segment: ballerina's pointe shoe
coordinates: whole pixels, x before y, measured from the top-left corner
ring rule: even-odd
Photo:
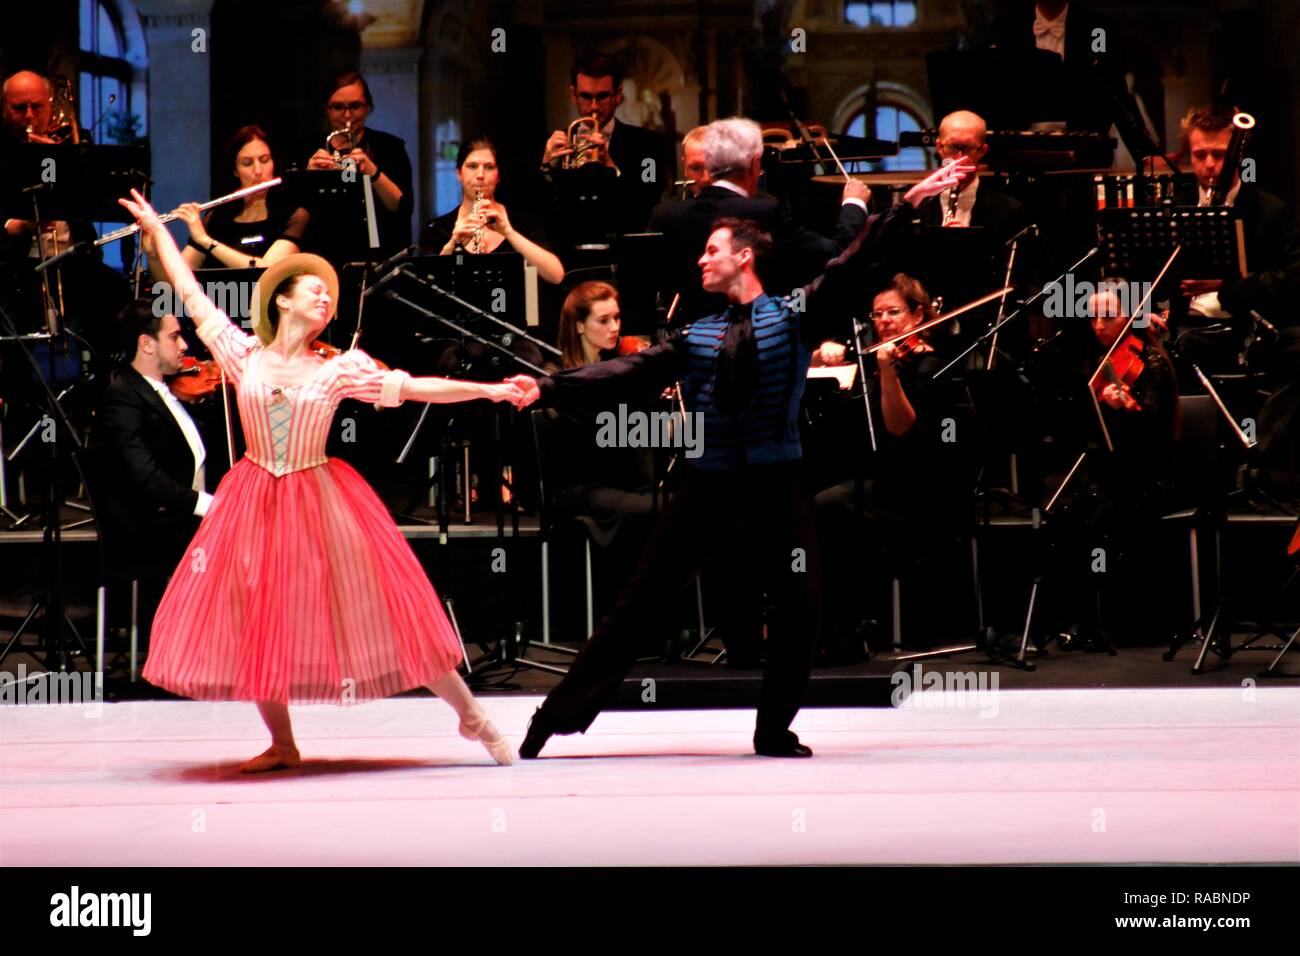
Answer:
[[[515,753],[508,741],[500,734],[485,714],[460,722],[459,731],[466,740],[479,740],[498,765],[512,765],[515,761]]]
[[[296,748],[273,745],[260,755],[244,763],[240,768],[240,773],[259,773],[282,769],[290,769],[298,767],[301,762],[299,753]]]

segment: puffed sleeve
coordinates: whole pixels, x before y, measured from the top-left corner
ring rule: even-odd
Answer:
[[[346,352],[333,361],[336,368],[335,386],[343,398],[351,398],[387,407],[394,407],[402,404],[401,391],[409,376],[406,371],[381,369],[375,361],[363,350],[355,349]]]
[[[241,381],[248,358],[252,351],[260,347],[261,343],[256,336],[246,333],[233,323],[225,313],[218,309],[214,309],[214,315],[197,328],[197,333],[216,359],[228,378],[236,385]]]

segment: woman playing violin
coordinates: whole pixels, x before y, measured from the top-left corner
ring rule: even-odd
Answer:
[[[820,492],[815,499],[815,512],[823,551],[825,618],[823,653],[829,657],[861,653],[861,640],[856,628],[863,619],[887,620],[890,604],[888,581],[921,558],[937,534],[952,526],[951,506],[958,499],[949,484],[960,472],[949,459],[960,451],[960,442],[944,442],[943,397],[932,378],[942,364],[923,333],[875,350],[880,382],[869,396],[877,447],[873,452],[857,401],[854,420],[839,431],[853,438],[841,445],[840,482]],[[899,272],[872,298],[870,316],[879,341],[905,333],[935,317],[928,292],[917,279]],[[828,365],[844,358],[844,346],[825,342],[818,351]]]
[[[1149,328],[1127,331],[1129,312],[1126,282],[1114,278],[1102,281],[1089,300],[1087,316],[1097,344],[1087,370],[1092,373],[1113,344],[1120,342],[1093,380],[1093,389],[1113,452],[1098,434],[1095,448],[1088,452],[1083,470],[1073,481],[1052,552],[1058,605],[1057,622],[1084,646],[1113,638],[1136,640],[1182,625],[1169,600],[1153,600],[1153,595],[1176,594],[1181,587],[1177,576],[1155,546],[1161,536],[1161,516],[1175,506],[1172,490],[1176,461],[1175,441],[1178,422],[1178,397],[1172,363],[1162,348],[1148,340]],[[1093,431],[1100,429],[1094,416]]]

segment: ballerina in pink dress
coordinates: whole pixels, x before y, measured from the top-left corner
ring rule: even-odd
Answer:
[[[143,677],[156,685],[197,700],[254,700],[273,740],[269,749],[241,766],[244,773],[296,767],[301,761],[292,733],[288,703],[361,703],[424,685],[456,709],[463,737],[480,740],[499,765],[513,762],[513,749],[492,724],[456,671],[464,652],[421,565],[372,489],[349,464],[325,456],[326,439],[339,401],[349,397],[390,407],[407,400],[446,403],[484,398],[522,406],[525,393],[513,380],[495,384],[464,382],[384,370],[359,349],[326,361],[308,348],[333,317],[338,297],[338,277],[328,262],[315,255],[294,255],[278,261],[260,277],[252,305],[253,336],[244,332],[206,297],[156,213],[137,191],[122,201],[154,244],[166,276],[236,391],[248,451],[223,479],[185,558],[174,572],[157,611]]]

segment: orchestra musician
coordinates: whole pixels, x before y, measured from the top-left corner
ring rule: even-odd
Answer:
[[[519,755],[534,759],[552,734],[584,731],[617,691],[638,650],[672,627],[671,603],[663,596],[675,594],[725,541],[738,534],[750,542],[744,561],[758,584],[766,585],[778,612],[770,630],[754,738],[755,752],[776,757],[809,757],[812,752],[788,728],[798,710],[810,672],[820,609],[819,563],[810,502],[801,487],[801,450],[796,422],[818,323],[834,321],[849,285],[876,265],[877,257],[906,219],[896,208],[870,220],[850,246],[809,285],[780,300],[766,294],[755,261],[772,250],[772,239],[753,221],[723,219],[716,223],[699,259],[705,289],[726,295],[727,307],[676,332],[667,341],[640,352],[539,379],[527,396],[551,406],[579,408],[640,386],[660,388],[674,381],[683,382],[685,407],[703,423],[701,455],[686,464],[681,487],[659,518],[639,567],[564,678],[534,715]],[[951,183],[961,171],[945,167],[914,186],[904,198],[913,206]]]
[[[360,175],[370,176],[376,200],[376,214],[379,237],[378,258],[386,258],[410,245],[410,219],[413,206],[413,185],[412,168],[403,140],[396,136],[367,126],[367,119],[375,104],[368,83],[358,71],[346,70],[334,75],[327,86],[325,109],[329,128],[335,131],[346,130],[351,136],[352,147],[342,158],[342,162],[353,161]],[[307,159],[308,170],[335,170],[341,168],[331,153],[320,147]]]
[[[101,518],[114,569],[140,580],[140,622],[147,628],[168,577],[181,559],[213,497],[206,490],[206,450],[200,425],[169,388],[166,380],[180,371],[187,346],[175,314],[156,315],[151,299],[139,299],[126,306],[118,320],[123,336],[129,343],[130,363],[118,371],[101,397],[94,433],[107,500]]]
[[[290,209],[281,186],[245,196],[237,203],[223,204],[203,213],[195,202],[183,204],[175,211],[189,230],[189,241],[181,251],[189,268],[263,268],[287,256],[301,251],[310,217],[304,208]],[[236,131],[226,147],[239,190],[275,179],[275,159],[267,136],[260,126],[248,125]],[[152,241],[146,233],[144,244],[154,278],[162,278],[161,267],[154,252]]]
[[[1058,602],[1063,609],[1062,623],[1069,622],[1084,644],[1109,643],[1109,636],[1139,638],[1182,625],[1169,601],[1154,598],[1177,591],[1177,576],[1160,547],[1160,517],[1175,506],[1176,442],[1179,425],[1178,392],[1172,363],[1162,347],[1136,328],[1123,337],[1093,386],[1113,452],[1099,439],[1096,449],[1090,449],[1059,520],[1063,527],[1053,559],[1062,580]],[[1096,345],[1088,374],[1123,332],[1129,318],[1125,281],[1116,277],[1101,281],[1086,306]]]
[[[593,547],[593,608],[599,618],[609,609],[620,587],[634,569],[650,527],[649,522],[654,506],[655,461],[653,448],[597,447],[590,420],[550,409],[545,426],[546,458],[552,465],[546,479],[554,485],[556,510],[576,518],[585,526]],[[619,355],[621,318],[618,289],[603,281],[586,281],[574,287],[563,302],[557,340],[564,369],[585,367]],[[650,388],[640,395],[629,394],[625,399],[630,406],[650,411],[661,398]]]
[[[494,145],[487,138],[476,138],[462,143],[458,152],[456,174],[462,190],[462,201],[455,209],[428,222],[422,231],[420,245],[424,254],[449,255],[456,251],[484,254],[516,252],[537,269],[539,277],[553,285],[559,284],[566,273],[560,259],[545,247],[545,239],[537,231],[531,239],[513,226],[505,206],[495,198],[500,184],[500,170]]]
[[[30,143],[55,144],[56,140],[48,135],[52,111],[53,85],[48,78],[37,73],[24,70],[12,74],[3,83],[2,108],[4,140],[8,143]],[[33,221],[19,218],[7,218],[4,225],[3,259],[47,258],[55,253],[55,247],[65,248],[72,243],[96,238],[94,228],[88,221],[78,220],[71,223],[61,220],[45,222],[39,234]],[[5,183],[0,188],[13,192],[13,184]],[[11,207],[21,206],[22,201],[5,203]]]
[[[571,67],[569,92],[579,116],[595,116],[596,130],[588,138],[594,146],[595,161],[613,171],[614,183],[609,225],[614,233],[642,232],[653,208],[671,185],[671,171],[674,167],[671,144],[659,133],[623,122],[614,115],[623,100],[623,67],[614,57],[598,52],[589,52],[578,57]],[[546,142],[541,162],[544,173],[561,160],[569,145],[566,130],[555,130]],[[575,215],[579,210],[562,208],[557,211],[560,218]]]
[[[1242,221],[1248,273],[1239,279],[1183,278],[1178,286],[1188,308],[1185,320],[1174,327],[1177,350],[1206,371],[1236,371],[1243,354],[1254,369],[1271,377],[1273,390],[1259,415],[1259,445],[1286,462],[1298,444],[1295,428],[1300,399],[1300,325],[1295,304],[1300,295],[1300,240],[1294,213],[1283,200],[1253,182],[1243,182],[1238,169],[1225,199]],[[1183,197],[1188,204],[1208,205],[1223,168],[1231,138],[1233,110],[1203,105],[1189,110],[1181,122],[1183,153],[1189,157],[1197,183],[1197,195]],[[1246,351],[1246,336],[1251,334],[1270,348]]]
[[[703,142],[707,126],[698,126],[689,131],[683,138],[682,149],[683,179],[688,183],[687,190],[691,197],[698,197],[701,191],[712,182],[708,172],[707,162],[704,151]]]
[[[709,296],[700,286],[695,274],[694,250],[701,248],[717,218],[741,218],[755,221],[774,238],[775,254],[761,266],[766,287],[794,289],[814,279],[828,260],[847,247],[860,232],[867,219],[866,202],[870,194],[866,185],[853,179],[845,184],[833,240],[800,226],[777,198],[759,190],[763,151],[761,127],[750,119],[734,117],[709,123],[700,143],[709,180],[692,200],[668,200],[654,210],[649,230],[664,233],[667,259],[663,266],[668,301],[678,292],[683,297],[677,314],[684,316],[704,314],[720,300]]]
[[[976,170],[968,174],[959,185],[954,209],[952,190],[948,190],[924,204],[917,213],[917,221],[924,225],[941,226],[977,227],[986,229],[995,240],[1002,242],[1014,235],[1026,224],[1025,208],[1021,202],[998,189],[994,180],[981,178]],[[963,110],[947,114],[939,124],[935,150],[941,161],[952,161],[965,155],[978,167],[988,152],[986,121],[974,112]]]
[[[936,542],[955,527],[962,504],[951,444],[943,442],[944,393],[933,377],[943,365],[930,343],[928,331],[886,346],[874,352],[879,377],[869,396],[878,450],[870,452],[867,427],[858,419],[852,427],[852,447],[842,449],[838,464],[842,480],[815,495],[814,510],[823,553],[825,618],[821,653],[829,660],[850,661],[862,655],[861,621],[888,619],[890,604],[889,581],[936,549]],[[899,272],[872,298],[869,316],[879,341],[906,333],[936,317],[929,293],[916,278]],[[824,342],[814,360],[831,366],[845,362],[844,346]]]
[[[51,144],[56,141],[47,135],[52,108],[53,87],[48,78],[32,71],[25,70],[14,73],[3,81],[3,126],[6,139],[12,142],[26,143],[30,142]]]

